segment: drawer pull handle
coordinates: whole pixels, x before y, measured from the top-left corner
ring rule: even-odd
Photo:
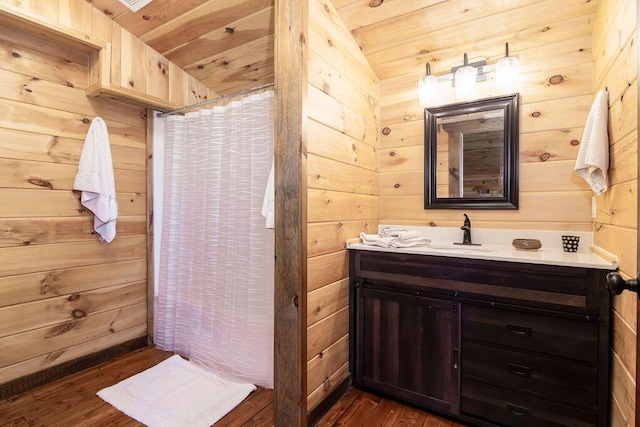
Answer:
[[[509,369],[512,374],[524,377],[529,377],[531,374],[531,368],[526,366],[516,364],[512,363],[507,363],[507,365]]]
[[[531,332],[531,328],[529,327],[521,326],[513,324],[507,324],[507,326],[512,334],[522,336],[530,336]]]
[[[519,416],[527,416],[530,414],[530,410],[527,408],[507,403],[507,407],[508,411],[514,415]]]

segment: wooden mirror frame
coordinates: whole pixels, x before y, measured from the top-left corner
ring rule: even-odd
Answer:
[[[424,172],[424,209],[518,209],[519,181],[519,93],[508,95],[436,107],[429,107],[424,109],[425,136],[424,143],[425,149]],[[437,120],[446,117],[500,109],[504,110],[504,133],[503,174],[504,190],[503,195],[498,197],[459,198],[447,198],[437,197]]]

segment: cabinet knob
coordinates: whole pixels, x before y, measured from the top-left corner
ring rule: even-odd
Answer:
[[[614,295],[618,295],[622,293],[623,290],[627,289],[630,291],[638,293],[638,279],[632,279],[625,281],[619,273],[615,272],[609,272],[606,277],[606,285],[609,292]]]

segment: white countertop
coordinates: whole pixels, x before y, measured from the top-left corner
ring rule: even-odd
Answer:
[[[617,258],[592,244],[591,233],[569,233],[542,231],[500,230],[480,229],[471,231],[473,242],[482,245],[467,247],[453,244],[452,242],[462,240],[456,237],[448,238],[461,233],[457,228],[442,228],[438,231],[428,227],[405,227],[409,229],[421,231],[423,235],[431,239],[431,243],[427,246],[423,246],[407,248],[387,248],[362,244],[360,239],[351,239],[347,244],[348,249],[375,251],[461,258],[490,260],[527,263],[615,270],[618,266]],[[510,243],[515,238],[536,238],[542,241],[542,248],[534,251],[530,250],[516,250]],[[563,252],[560,236],[564,234],[581,235],[581,240],[578,252]],[[474,232],[479,237],[477,241]]]

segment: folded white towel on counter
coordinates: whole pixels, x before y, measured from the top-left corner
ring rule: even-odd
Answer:
[[[576,173],[582,176],[596,194],[600,194],[607,190],[608,180],[607,176],[609,163],[608,112],[608,92],[604,90],[600,90],[597,94],[588,116],[574,169]]]
[[[384,247],[386,248],[391,247],[391,243],[395,240],[397,240],[397,238],[391,236],[385,237],[381,236],[378,234],[367,234],[361,231],[360,236],[362,243],[366,245]]]
[[[414,237],[416,238],[404,239],[398,239],[392,243],[391,247],[400,248],[405,248],[421,246],[426,246],[431,243],[430,239],[423,237]]]
[[[404,248],[420,246],[425,246],[430,244],[430,239],[418,236],[406,239],[390,236],[383,236],[380,234],[373,234],[359,233],[363,244],[373,246],[377,246],[387,248],[393,247],[394,248]]]
[[[420,237],[421,235],[419,231],[411,231],[405,228],[390,227],[386,227],[380,230],[379,235],[385,237],[395,237],[401,239],[410,239]]]

